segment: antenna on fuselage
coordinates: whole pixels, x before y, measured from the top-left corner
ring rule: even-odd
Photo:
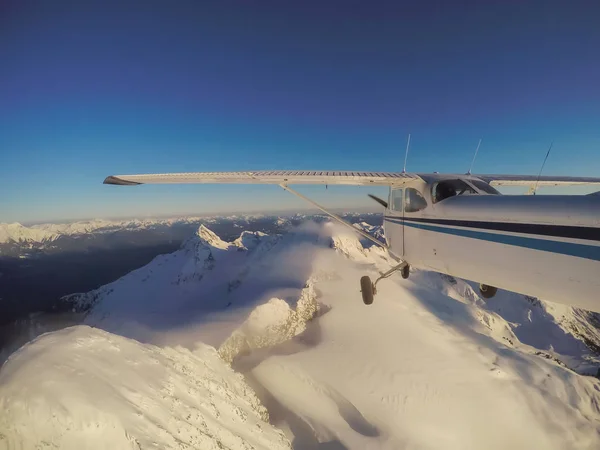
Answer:
[[[469,169],[467,173],[467,175],[471,175],[472,168],[474,164],[476,158],[482,141],[482,139],[480,138],[473,158]]]
[[[535,186],[534,186],[532,194],[536,196],[536,192],[539,181],[540,178],[544,167],[549,155],[553,145],[553,143],[552,141],[542,164],[541,168],[537,177]]]
[[[408,137],[408,139],[406,148],[404,165],[402,173],[406,173],[407,156],[408,156],[409,149],[411,136],[409,132]]]

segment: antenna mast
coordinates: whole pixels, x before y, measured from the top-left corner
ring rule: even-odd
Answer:
[[[408,139],[406,148],[404,165],[402,173],[406,173],[406,168],[408,152],[409,152],[410,140],[411,136],[409,132],[408,137]]]
[[[552,142],[548,150],[540,170],[539,173],[537,177],[535,186],[534,186],[532,194],[536,196],[536,192],[540,177],[544,167],[549,155],[551,150],[553,146],[553,142]]]
[[[471,171],[478,153],[482,140],[480,137],[478,144],[470,167],[467,173],[467,175],[471,175]]]

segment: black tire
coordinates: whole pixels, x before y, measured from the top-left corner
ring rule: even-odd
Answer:
[[[497,288],[495,287],[483,284],[480,284],[479,289],[481,296],[486,299],[489,299],[495,296],[497,292]]]
[[[369,276],[363,276],[360,280],[362,298],[365,305],[372,305],[374,297],[374,293],[373,284]]]
[[[403,279],[408,279],[410,274],[410,267],[408,264],[401,269],[401,275]]]

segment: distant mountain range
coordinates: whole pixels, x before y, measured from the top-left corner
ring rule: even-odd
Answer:
[[[325,217],[318,214],[295,214],[287,216],[281,216],[262,214],[240,214],[238,215],[195,217],[183,217],[148,219],[110,220],[95,220],[58,224],[51,223],[26,226],[16,223],[0,223],[0,256],[30,257],[37,252],[49,253],[53,252],[85,250],[89,247],[112,248],[123,244],[138,245],[145,245],[150,241],[181,240],[190,235],[201,224],[220,227],[219,232],[227,237],[253,224],[271,231],[280,231],[292,224],[297,224],[309,217],[322,221]],[[376,213],[348,213],[342,215],[348,218],[381,217]],[[231,229],[223,231],[228,223]]]
[[[49,223],[26,226],[16,223],[0,223],[0,244],[12,243],[44,243],[54,241],[62,236],[84,235],[92,233],[110,233],[125,230],[144,230],[162,227],[171,227],[175,225],[206,223],[211,223],[228,218],[234,220],[241,217],[235,215],[227,217],[216,216],[212,217],[190,217],[155,219],[134,219],[114,221],[101,219],[60,224]],[[245,221],[258,217],[265,217],[261,215],[247,215],[241,216]]]

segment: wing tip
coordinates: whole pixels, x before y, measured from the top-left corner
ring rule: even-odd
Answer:
[[[104,181],[103,184],[117,185],[138,185],[142,184],[142,183],[131,181],[126,180],[119,178],[116,176],[107,176]]]

